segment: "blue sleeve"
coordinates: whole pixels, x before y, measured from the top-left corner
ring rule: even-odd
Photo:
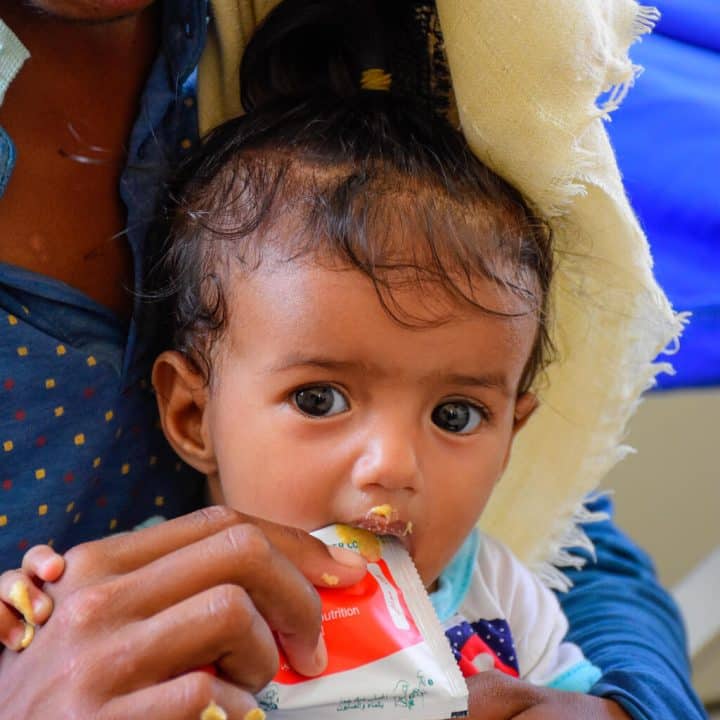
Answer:
[[[570,624],[569,640],[578,644],[589,660],[603,670],[603,675],[590,691],[593,695],[614,699],[635,720],[658,720],[664,718],[681,718],[685,720],[699,720],[707,716],[691,685],[684,626],[676,605],[667,592],[659,585],[651,558],[616,528],[611,520],[589,524],[584,528],[595,545],[597,558],[595,562],[590,559],[583,570],[567,572],[574,585],[569,592],[558,596]],[[591,510],[612,513],[612,503],[604,496],[588,505]]]

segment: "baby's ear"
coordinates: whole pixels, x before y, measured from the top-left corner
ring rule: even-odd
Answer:
[[[168,441],[175,451],[185,462],[206,475],[215,473],[217,469],[214,451],[207,426],[206,409],[208,394],[208,386],[204,378],[192,362],[182,354],[176,351],[165,351],[158,356],[153,366],[152,381],[156,394],[162,428]]]
[[[530,392],[524,392],[517,397],[515,404],[512,433],[507,449],[503,464],[503,473],[506,468],[510,459],[513,442],[517,434],[531,417],[539,404],[536,396]]]
[[[538,407],[539,402],[535,394],[528,392],[523,392],[516,400],[515,405],[513,429],[513,436],[525,425]]]

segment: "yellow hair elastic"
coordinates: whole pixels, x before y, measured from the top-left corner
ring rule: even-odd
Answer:
[[[360,84],[362,89],[366,90],[381,91],[389,91],[392,83],[392,75],[379,68],[371,68],[363,71],[361,76],[361,80]]]

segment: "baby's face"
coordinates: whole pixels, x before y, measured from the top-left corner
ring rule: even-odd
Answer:
[[[334,522],[360,526],[399,536],[411,553],[426,586],[432,584],[476,522],[508,460],[513,434],[535,405],[532,395],[517,396],[518,384],[533,343],[537,323],[532,316],[510,319],[494,317],[469,308],[454,308],[455,318],[438,326],[404,327],[385,312],[370,281],[357,270],[332,270],[313,264],[291,263],[266,265],[231,287],[229,327],[217,347],[202,422],[215,464],[208,475],[211,499],[251,514],[311,531]],[[428,308],[438,309],[443,297],[411,285],[393,295],[409,316],[428,317]],[[481,304],[511,312],[523,311],[521,304],[492,285],[480,283],[474,294]],[[380,515],[369,513],[376,506],[387,506]]]

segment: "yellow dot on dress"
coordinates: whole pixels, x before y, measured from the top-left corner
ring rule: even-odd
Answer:
[[[74,509],[75,505],[74,501],[72,501],[68,503],[66,507],[66,512],[70,512]]]
[[[79,513],[76,513],[73,519],[73,523],[76,524],[78,523],[81,517],[82,513],[78,512]]]
[[[113,418],[114,417],[114,413],[111,409],[105,413],[104,417],[106,422],[110,422]]]
[[[46,476],[46,472],[44,468],[39,468],[35,470],[35,478],[39,480],[44,479]]]
[[[56,348],[56,354],[59,356],[65,355],[67,351],[66,352],[66,348],[63,344],[59,344]]]
[[[160,507],[164,505],[164,496],[156,496],[155,501],[154,500],[156,507]]]
[[[45,380],[45,388],[47,389],[51,389],[55,387],[56,383],[54,379],[53,378],[49,378]]]
[[[115,520],[114,518],[110,521],[109,525],[109,529],[112,530],[114,530],[117,526],[118,522],[116,518]]]
[[[28,348],[25,346],[21,346],[17,348],[17,354],[22,357],[27,356],[28,354]]]
[[[8,521],[7,515],[0,515],[0,527],[7,525]]]
[[[74,436],[74,444],[80,446],[78,445],[83,445],[85,442],[85,437],[83,433],[79,433]]]
[[[54,408],[54,413],[55,417],[61,417],[64,413],[64,407],[62,406],[58,406]]]
[[[21,307],[23,311],[26,315],[30,315],[30,309],[23,305]]]
[[[11,440],[7,440],[3,442],[3,448],[5,452],[9,452],[13,450],[14,446],[13,442]]]
[[[157,456],[153,456],[155,455],[149,457],[149,464],[150,466],[154,466],[156,465],[158,460]]]
[[[46,504],[42,504],[38,506],[38,514],[39,516],[43,516],[47,514],[48,510],[48,505]]]
[[[97,468],[99,467],[101,463],[101,458],[99,457],[97,457],[93,459],[93,464],[92,462],[93,468]]]
[[[92,355],[87,358],[86,362],[89,367],[94,367],[97,363],[96,359]]]
[[[18,324],[18,320],[17,317],[11,314],[7,314],[9,315],[7,316],[9,324],[13,326]]]
[[[192,147],[192,142],[189,138],[184,138],[181,142],[180,144],[182,148],[186,150]]]
[[[46,544],[53,549],[55,541],[54,538],[49,538]]]
[[[121,467],[121,472],[123,475],[127,475],[129,473],[130,469],[130,464],[128,463],[124,463]]]

